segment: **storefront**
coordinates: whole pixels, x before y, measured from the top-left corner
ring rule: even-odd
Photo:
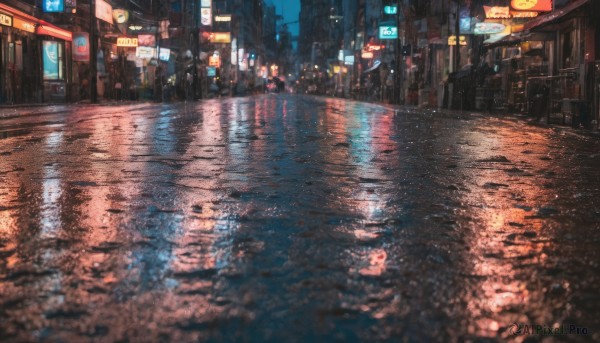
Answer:
[[[568,124],[589,126],[595,117],[589,115],[594,113],[597,121],[598,107],[593,105],[598,103],[597,85],[594,81],[594,62],[597,57],[595,43],[595,37],[596,31],[595,24],[589,13],[590,9],[588,0],[576,0],[548,14],[540,16],[525,24],[525,30],[536,33],[545,33],[548,39],[543,43],[548,47],[545,60],[548,64],[548,71],[545,77],[527,77],[528,92],[533,95],[533,90],[542,87],[547,95],[548,103],[544,107],[548,120]]]
[[[64,101],[68,100],[67,84],[70,77],[69,64],[71,33],[6,5],[0,3],[0,104],[32,103],[54,101]]]

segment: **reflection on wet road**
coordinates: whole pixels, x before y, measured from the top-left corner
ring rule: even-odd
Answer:
[[[320,98],[274,95],[187,104],[149,104],[115,107],[57,107],[50,113],[0,119],[0,341],[337,341],[457,341],[542,339],[542,336],[514,336],[509,332],[513,322],[554,326],[574,324],[589,329],[589,336],[562,336],[555,340],[600,341],[600,254],[597,248],[600,238],[600,141],[594,137],[526,125],[520,121],[420,111],[397,112],[377,105]]]

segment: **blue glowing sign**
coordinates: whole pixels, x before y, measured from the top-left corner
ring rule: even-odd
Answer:
[[[42,41],[43,51],[43,76],[44,80],[55,80],[59,78],[59,70],[58,47],[58,43],[55,41]]]
[[[64,0],[43,0],[42,2],[42,6],[43,12],[64,12]]]

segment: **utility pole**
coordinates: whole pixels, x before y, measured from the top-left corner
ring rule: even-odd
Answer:
[[[89,35],[90,39],[90,78],[89,82],[90,88],[90,100],[92,104],[98,103],[97,94],[97,46],[96,27],[95,4],[95,0],[90,0],[90,31]]]
[[[198,95],[198,90],[200,89],[200,85],[198,81],[198,76],[199,42],[199,17],[200,11],[199,0],[194,0],[194,31],[192,35],[193,43],[192,47],[193,51],[193,73],[192,71],[193,79],[192,85],[193,95],[193,101],[202,97]]]
[[[455,25],[455,31],[456,43],[454,47],[454,72],[458,72],[458,71],[460,64],[460,0],[456,0],[456,4]]]
[[[396,104],[400,104],[400,88],[401,84],[400,80],[401,72],[400,70],[401,66],[401,62],[403,59],[402,53],[401,51],[402,47],[400,33],[400,20],[401,2],[398,2],[396,9],[396,18],[397,36],[395,50],[396,57],[395,60],[395,67],[394,84],[394,91],[393,102]]]

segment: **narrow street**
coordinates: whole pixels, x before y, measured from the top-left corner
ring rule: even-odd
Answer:
[[[0,110],[0,342],[192,342],[309,342],[362,341],[401,342],[600,341],[600,139],[592,134],[570,129],[534,126],[522,120],[468,113],[450,115],[429,110],[400,109],[339,99],[279,94],[171,104],[143,103],[119,106],[66,105]],[[580,331],[559,336],[513,335],[513,324],[575,327]]]

